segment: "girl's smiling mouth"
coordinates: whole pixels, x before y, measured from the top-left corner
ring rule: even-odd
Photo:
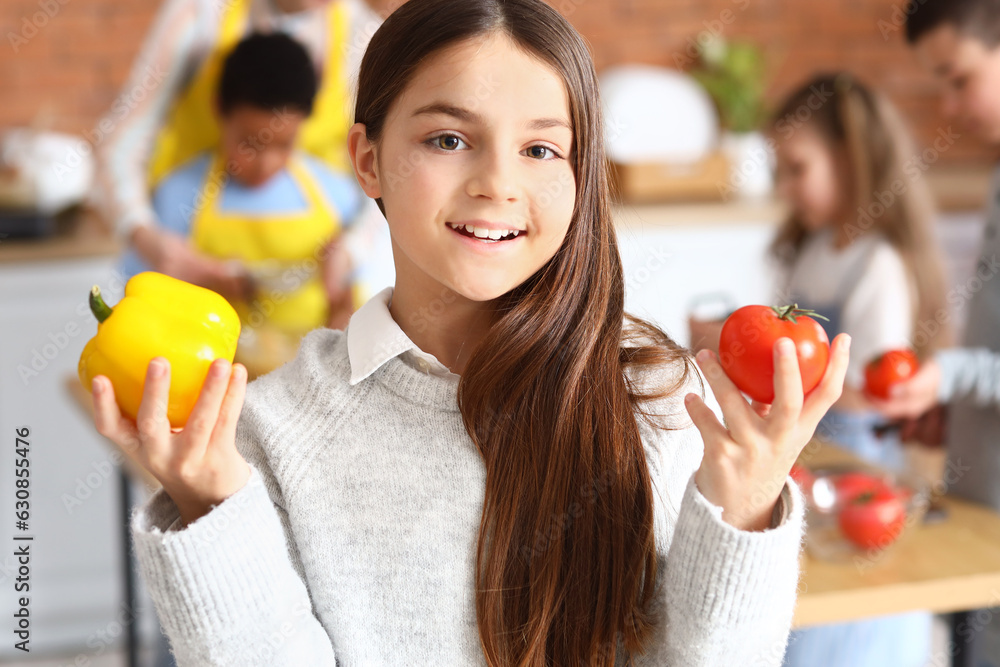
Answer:
[[[513,226],[508,227],[502,224],[493,223],[477,220],[456,223],[450,222],[446,223],[449,228],[477,245],[494,244],[511,241],[526,233],[525,231]]]

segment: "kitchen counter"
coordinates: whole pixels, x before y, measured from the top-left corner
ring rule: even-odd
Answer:
[[[0,263],[28,262],[118,255],[121,250],[121,244],[113,238],[110,228],[95,211],[81,207],[61,213],[56,220],[56,233],[50,237],[40,238],[23,238],[0,239]]]
[[[945,494],[941,501],[949,515],[940,523],[908,526],[897,544],[882,551],[874,550],[842,563],[823,561],[803,552],[799,595],[793,625],[799,627],[859,620],[876,616],[922,610],[944,613],[996,606],[1000,589],[1000,514],[987,507]],[[812,468],[859,462],[854,455],[834,445],[816,439],[805,447],[798,462]]]

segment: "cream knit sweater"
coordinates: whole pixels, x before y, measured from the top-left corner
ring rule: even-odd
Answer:
[[[177,508],[162,488],[133,513],[132,530],[141,571],[179,665],[298,667],[345,665],[485,665],[477,631],[473,574],[485,475],[482,461],[463,425],[456,401],[457,380],[425,373],[397,354],[360,383],[350,386],[349,331],[318,329],[304,337],[297,358],[249,385],[237,433],[237,447],[252,467],[249,483],[201,518],[180,530]],[[680,431],[652,430],[639,421],[656,495],[656,536],[660,561],[656,598],[664,623],[641,665],[744,667],[780,665],[794,608],[804,513],[801,494],[790,480],[783,489],[773,529],[760,532],[743,532],[721,521],[721,509],[709,503],[694,486],[693,475],[701,459],[704,444],[683,410],[681,390],[664,408],[676,415]],[[702,391],[695,383],[684,390]]]

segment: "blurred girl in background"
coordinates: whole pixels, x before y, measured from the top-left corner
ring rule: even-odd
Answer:
[[[865,460],[896,471],[903,467],[902,444],[892,433],[880,438],[874,428],[885,424],[863,392],[865,364],[888,350],[911,347],[922,360],[947,342],[950,333],[933,316],[946,305],[942,263],[932,234],[933,207],[913,148],[898,113],[884,97],[871,91],[848,73],[818,76],[791,94],[776,115],[771,130],[777,146],[777,189],[791,209],[770,249],[779,266],[778,300],[815,310],[828,320],[818,319],[831,338],[843,331],[852,335],[853,349],[842,396],[821,422],[816,434],[851,450]],[[887,665],[923,667],[929,656],[931,613],[916,613],[794,632],[789,643],[785,665],[814,667]]]
[[[821,425],[819,434],[836,441],[868,460],[896,470],[903,464],[900,442],[876,438],[873,429],[881,420],[863,393],[864,365],[885,351],[911,346],[922,360],[949,339],[948,328],[935,322],[935,313],[946,306],[942,262],[932,233],[933,206],[918,164],[910,157],[917,155],[898,114],[887,100],[869,90],[848,73],[818,76],[791,95],[778,112],[772,130],[777,145],[779,193],[791,208],[770,249],[779,266],[778,293],[782,300],[815,310],[828,320],[819,320],[831,337],[843,331],[851,334],[855,344],[844,393]],[[811,111],[808,120],[801,122],[802,108]]]

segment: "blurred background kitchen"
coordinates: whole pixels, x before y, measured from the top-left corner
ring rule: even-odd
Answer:
[[[91,285],[97,284],[112,305],[123,293],[122,255],[130,247],[123,210],[108,204],[109,185],[99,183],[102,174],[117,177],[102,161],[117,153],[114,143],[170,77],[159,70],[135,71],[142,50],[170,37],[150,34],[160,3],[129,0],[5,0],[0,6],[0,327],[0,432],[8,452],[0,458],[0,613],[0,665],[164,665],[155,616],[139,580],[127,569],[126,510],[156,488],[95,432],[76,373],[81,350],[97,329],[86,302]],[[769,0],[551,0],[592,45],[607,112],[607,144],[619,194],[615,210],[627,287],[627,309],[656,321],[683,344],[694,344],[690,320],[714,320],[739,305],[772,302],[774,273],[766,251],[787,211],[775,193],[775,155],[764,131],[766,120],[786,95],[817,73],[847,70],[896,104],[915,140],[916,177],[929,187],[935,201],[934,234],[944,258],[947,287],[963,285],[973,272],[995,154],[942,117],[936,84],[919,66],[904,41],[902,0],[855,0],[833,3]],[[9,627],[16,609],[14,543],[14,430],[30,428],[33,554],[31,568],[31,653],[14,650]],[[342,220],[377,232],[362,248],[363,269],[352,288],[361,299],[392,283],[394,277],[383,221],[362,206]],[[360,57],[366,38],[398,3],[354,1],[355,22],[341,46],[348,65]],[[949,665],[950,615],[935,618],[935,665]],[[948,612],[979,606],[959,601],[938,603],[924,591],[906,602],[907,608]],[[977,587],[1000,583],[1000,545],[982,558]],[[259,340],[242,342],[263,371],[285,358]],[[867,581],[885,585],[900,577],[889,562],[874,565]],[[867,597],[838,599],[834,590],[829,599],[863,614]],[[253,0],[261,12],[275,14],[296,3]],[[236,0],[203,0],[189,4],[217,8],[221,17]],[[796,619],[800,626],[847,618],[821,614]],[[965,301],[948,302],[958,336]],[[922,455],[932,476],[941,456],[929,446]],[[810,120],[808,106],[787,120],[795,127]]]

